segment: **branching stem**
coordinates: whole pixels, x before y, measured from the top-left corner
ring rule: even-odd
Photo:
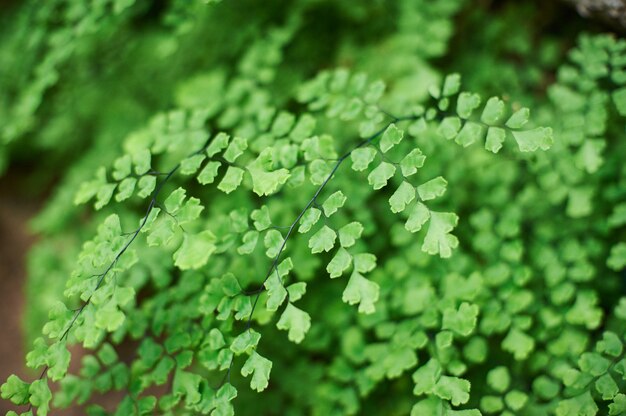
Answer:
[[[390,125],[401,121],[416,120],[416,116],[395,117],[387,113],[386,114],[393,119],[385,125],[385,126],[370,136],[362,140],[336,160],[335,164],[323,182],[317,189],[313,196],[291,224],[276,255],[274,257],[271,265],[263,281],[258,288],[251,291],[241,292],[242,295],[249,296],[254,296],[252,303],[252,307],[248,317],[245,330],[250,331],[252,323],[252,318],[261,294],[265,291],[265,284],[275,270],[278,274],[278,263],[285,248],[287,241],[293,233],[296,227],[304,215],[311,207],[315,206],[319,197],[344,161],[356,150],[365,146],[369,145],[380,136],[381,136]],[[230,379],[230,375],[234,361],[233,355],[228,370],[228,379]],[[279,280],[282,285],[282,279]]]
[[[107,276],[121,257],[128,249],[135,240],[141,231],[145,226],[152,211],[158,203],[157,199],[165,185],[180,167],[180,161],[168,173],[162,173],[152,170],[145,174],[153,174],[157,176],[165,175],[164,179],[158,183],[152,193],[151,199],[138,228],[127,234],[131,236],[104,271],[100,274],[96,276],[98,279],[93,291],[78,309],[76,309],[72,319],[58,341],[61,342],[66,340],[71,330],[86,307],[89,305],[94,294],[101,286]],[[39,380],[43,379],[49,370],[49,366],[45,365],[38,379]],[[206,149],[210,142],[210,138],[205,145],[200,149],[191,154],[192,156],[200,153]],[[32,408],[32,403],[29,407],[29,412]]]

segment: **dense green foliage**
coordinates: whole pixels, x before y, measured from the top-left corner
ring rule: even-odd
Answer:
[[[541,18],[562,11],[513,3],[491,8],[458,0],[339,1],[301,0],[290,2],[214,1],[53,0],[16,5],[2,24],[0,55],[0,165],[6,170],[19,163],[36,163],[33,184],[56,189],[32,225],[42,237],[29,256],[27,329],[32,347],[25,361],[38,374],[28,381],[11,375],[1,387],[2,398],[23,406],[22,414],[46,415],[52,409],[81,404],[89,414],[338,415],[626,415],[626,296],[622,297],[626,256],[626,143],[623,139],[626,110],[626,42],[609,34],[583,33],[574,17],[570,29],[540,36]],[[72,356],[82,351],[78,371],[68,372]],[[120,392],[114,406],[99,393]]]

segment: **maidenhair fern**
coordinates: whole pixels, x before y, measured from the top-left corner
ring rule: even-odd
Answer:
[[[48,346],[41,337],[36,340],[37,349],[29,355],[28,365],[36,369],[44,367],[42,380],[64,381],[70,360],[66,342],[80,341],[85,348],[96,348],[110,332],[124,334],[133,320],[130,305],[140,287],[126,286],[117,279],[139,260],[130,248],[140,233],[145,233],[148,247],[171,259],[171,264],[182,272],[203,269],[212,278],[197,301],[197,311],[190,316],[199,333],[210,331],[222,340],[215,354],[203,354],[203,337],[193,338],[176,330],[165,338],[165,347],[178,363],[173,386],[174,397],[161,408],[168,411],[178,406],[205,414],[213,409],[226,413],[237,391],[230,383],[230,371],[240,355],[248,356],[241,369],[242,376],[251,376],[250,386],[259,392],[267,387],[272,363],[256,351],[262,335],[253,328],[254,322],[271,323],[273,312],[280,315],[275,324],[292,342],[301,343],[312,325],[310,314],[295,304],[306,292],[307,282],[286,283],[294,266],[287,245],[296,230],[306,238],[312,255],[331,252],[332,258],[325,267],[334,279],[350,272],[341,299],[366,314],[374,314],[381,287],[365,275],[376,267],[376,256],[357,245],[365,227],[360,221],[349,221],[350,198],[341,190],[332,191],[334,177],[344,174],[343,164],[351,158],[353,171],[369,170],[367,181],[375,193],[393,182],[399,183],[388,200],[390,210],[397,214],[410,211],[404,227],[415,233],[428,224],[421,250],[447,258],[459,244],[452,232],[458,221],[456,213],[432,211],[427,204],[446,193],[447,181],[440,176],[425,182],[416,175],[428,157],[404,138],[406,133],[398,125],[407,125],[409,137],[430,128],[439,131],[444,138],[467,137],[458,143],[466,146],[485,139],[482,121],[471,121],[472,113],[481,106],[477,94],[461,93],[458,74],[447,77],[437,106],[444,109],[456,101],[456,116],[441,117],[436,107],[419,108],[408,116],[392,117],[380,111],[376,105],[385,88],[380,81],[368,85],[363,74],[352,75],[344,69],[318,76],[299,93],[299,100],[310,102],[309,111],[298,116],[263,106],[258,109],[255,140],[243,138],[224,131],[211,135],[202,128],[207,122],[206,110],[175,110],[155,118],[147,129],[130,135],[124,146],[128,152],[114,161],[109,178],[105,167],[79,189],[74,202],[83,203],[95,198],[94,209],[102,209],[114,199],[119,202],[134,197],[148,200],[147,210],[134,231],[123,233],[119,216],[112,214],[105,219],[95,239],[85,244],[78,264],[67,284],[66,296],[78,298],[81,305],[74,313],[60,303],[43,331],[53,342]],[[162,195],[174,183],[185,184],[184,176],[193,177],[204,186],[212,185],[225,194],[240,193],[239,203],[245,205],[228,213],[228,220],[214,222],[200,216],[205,208],[200,199],[188,196],[183,186]],[[244,206],[256,205],[251,193],[265,198],[279,193],[281,200],[308,193],[312,196],[287,227],[274,225],[270,199],[249,212]],[[349,141],[334,139],[331,131],[317,132],[314,125],[321,110],[325,117],[358,120],[362,138],[350,146]],[[194,354],[205,369],[226,371],[226,379],[215,393],[200,392],[203,376],[185,369],[194,363]],[[258,244],[269,259],[269,269],[262,279],[236,267],[243,256],[256,254]],[[476,317],[467,321],[465,308],[477,309],[464,302],[456,317],[444,315],[443,329],[454,328],[467,336],[476,323]],[[522,152],[530,148],[518,137],[541,135],[542,144],[551,142],[550,129],[511,130]],[[497,118],[506,121],[503,128],[520,129],[529,118],[525,108],[505,118],[502,104]],[[457,405],[465,403],[470,396],[448,397],[447,389],[469,388],[469,382],[452,377],[450,381],[467,387],[442,386],[439,396]],[[196,150],[169,169],[160,171],[159,158],[180,154],[190,148]],[[51,397],[45,387],[43,399],[34,391],[25,399],[44,411]],[[133,336],[158,336],[162,331],[145,329]],[[348,101],[342,96],[348,84],[356,85]],[[444,131],[451,121],[459,126],[454,133]],[[493,119],[489,129],[501,129],[503,141],[506,133]],[[248,261],[262,268],[262,260],[257,256]],[[349,117],[337,109],[346,102]],[[242,329],[233,323],[229,319],[246,322]],[[148,380],[135,394],[139,394],[151,384]],[[400,367],[389,375],[398,375],[407,368]],[[481,116],[489,117],[490,101]],[[222,260],[214,266],[210,259],[219,256]],[[259,288],[243,290],[256,281]],[[267,114],[276,114],[267,120],[257,121]],[[227,400],[217,400],[227,391]],[[179,392],[177,380],[185,385]],[[358,182],[360,173],[350,180]],[[438,89],[430,90],[438,98]]]
[[[31,343],[25,364],[37,374],[25,380],[11,374],[1,388],[3,398],[22,408],[19,414],[44,415],[79,405],[89,414],[259,414],[564,415],[626,414],[624,340],[626,301],[619,295],[620,277],[626,263],[624,145],[618,140],[626,111],[624,42],[607,35],[583,35],[561,65],[543,58],[537,81],[507,70],[511,57],[495,48],[491,60],[468,68],[463,42],[493,42],[501,26],[496,22],[465,36],[462,28],[488,12],[509,20],[507,11],[470,10],[464,1],[403,0],[395,4],[298,1],[288,4],[225,1],[221,2],[100,2],[95,8],[80,2],[52,2],[34,15],[38,32],[51,32],[49,42],[31,41],[29,60],[41,53],[53,62],[31,74],[19,74],[18,66],[5,70],[21,80],[3,95],[0,108],[9,107],[1,137],[16,147],[35,134],[40,147],[68,140],[57,149],[60,161],[80,142],[69,130],[93,131],[86,154],[74,158],[54,197],[33,224],[46,236],[31,255],[31,308]],[[24,27],[35,4],[25,7],[2,57],[28,42]],[[107,46],[125,53],[134,70],[113,64],[101,73],[88,65],[107,61]],[[515,50],[533,57],[532,42],[522,26],[509,24]],[[432,60],[444,56],[457,23],[461,29],[445,62]],[[334,26],[332,40],[319,30],[323,15]],[[512,91],[497,91],[499,66]],[[75,93],[86,108],[66,106]],[[114,404],[100,396],[117,391]]]

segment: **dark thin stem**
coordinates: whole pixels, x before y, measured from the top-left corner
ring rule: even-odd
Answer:
[[[253,291],[257,297],[264,291],[264,285],[272,272],[277,266],[281,256],[286,246],[287,241],[294,231],[296,226],[308,210],[317,203],[318,198],[344,161],[356,150],[370,144],[377,138],[392,124],[396,122],[414,119],[414,116],[406,117],[394,117],[392,121],[369,137],[362,140],[338,159],[328,175],[316,191],[313,196],[292,223],[289,227],[281,245],[262,283],[257,290]],[[250,314],[250,320],[254,310],[254,306]]]
[[[265,291],[265,284],[275,270],[278,274],[277,266],[288,240],[294,231],[297,225],[308,210],[317,204],[317,199],[326,187],[344,161],[356,150],[365,146],[369,145],[382,134],[392,124],[402,121],[415,120],[417,116],[396,117],[389,115],[393,120],[370,136],[362,140],[335,161],[336,162],[330,172],[309,201],[289,227],[281,245],[270,266],[263,281],[256,290],[245,292],[241,291],[241,295],[254,296],[252,307],[247,319],[245,331],[250,331],[252,323],[252,318],[261,294]],[[228,370],[229,378],[234,361],[234,355],[233,355]],[[282,285],[282,280],[279,275],[279,280]]]
[[[80,307],[76,310],[74,315],[68,326],[59,339],[59,342],[66,340],[71,330],[84,310],[90,303],[92,298],[96,291],[100,288],[106,277],[121,257],[128,249],[145,226],[152,211],[158,204],[157,199],[165,185],[180,167],[180,163],[177,163],[168,173],[162,173],[152,170],[145,174],[155,174],[155,176],[165,175],[164,179],[158,183],[153,192],[152,196],[145,213],[137,229],[130,233],[131,237],[115,256],[115,257],[107,267],[101,274],[97,275],[98,279],[93,291]],[[192,156],[200,153],[204,151],[210,142],[210,138],[205,145],[200,149],[191,154]],[[46,365],[38,379],[44,379],[50,367]],[[31,403],[29,410],[33,407]]]

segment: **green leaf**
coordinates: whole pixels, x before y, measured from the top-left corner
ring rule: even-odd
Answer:
[[[539,127],[532,130],[520,131],[513,131],[512,134],[516,141],[521,152],[530,152],[535,151],[538,149],[547,150],[553,145],[553,134],[551,128]]]
[[[182,270],[198,269],[205,265],[211,255],[215,252],[217,239],[215,235],[208,229],[197,234],[184,234],[183,242],[173,256],[175,266]]]
[[[445,194],[447,186],[447,181],[443,177],[439,176],[417,187],[417,191],[421,200],[424,201],[432,200]]]
[[[469,121],[464,124],[464,126],[456,137],[455,142],[463,147],[467,147],[479,140],[482,140],[484,133],[484,127],[480,124],[473,122]]]
[[[111,366],[118,361],[119,357],[118,357],[117,353],[112,345],[108,343],[104,343],[101,347],[97,354],[99,359],[106,366]],[[131,289],[133,288],[128,288]],[[133,292],[134,294],[134,289]]]
[[[203,344],[208,343],[209,348],[213,350],[218,350],[225,346],[225,340],[223,335],[218,328],[214,328],[210,330]]]
[[[274,121],[271,128],[271,133],[277,137],[281,137],[288,134],[290,130],[291,130],[295,123],[295,117],[293,114],[283,111],[281,111],[277,116]]]
[[[231,297],[235,297],[241,294],[242,289],[238,281],[238,280],[234,274],[229,272],[225,274],[221,277],[221,286],[223,293],[227,296]]]
[[[356,221],[348,224],[339,229],[339,235],[340,245],[343,247],[348,248],[352,246],[356,243],[356,240],[360,238],[364,229],[361,223]]]
[[[595,386],[597,391],[602,395],[602,400],[612,400],[619,392],[619,388],[615,381],[609,373],[606,373],[596,380]]]
[[[278,309],[283,303],[287,296],[287,291],[284,286],[281,278],[276,273],[272,273],[272,274],[266,281],[264,285],[267,290],[268,298],[267,296],[266,306],[268,311],[277,311]]]
[[[618,204],[613,207],[613,211],[609,217],[608,222],[609,228],[616,228],[625,224],[626,224],[626,204],[622,203],[623,204]]]
[[[278,263],[277,270],[278,274],[282,277],[286,276],[293,268],[293,263],[290,257],[286,257],[279,265]]]
[[[509,371],[505,366],[499,366],[494,368],[487,373],[487,382],[490,387],[494,390],[499,393],[503,393],[508,390],[510,385],[511,379]]]
[[[168,354],[172,354],[190,346],[191,338],[189,334],[184,332],[175,332],[166,338],[164,345],[166,350]]]
[[[326,199],[322,206],[325,216],[329,217],[336,212],[339,208],[343,207],[344,204],[347,198],[340,190],[335,192]]]
[[[461,84],[461,77],[458,73],[454,73],[446,76],[443,85],[442,90],[442,94],[445,98],[456,94],[459,92]]]
[[[24,405],[29,403],[30,395],[29,390],[30,384],[23,381],[16,375],[10,375],[5,383],[0,387],[0,391],[2,399],[6,399],[10,400],[13,404],[20,405]]]
[[[46,378],[34,381],[29,388],[30,398],[30,402],[33,406],[37,408],[37,415],[46,416],[49,411],[49,403],[52,397],[52,395],[47,382]]]
[[[426,206],[420,202],[417,202],[410,214],[409,217],[405,223],[405,228],[410,232],[414,233],[421,230],[422,226],[427,222],[430,217],[430,212]]]
[[[374,159],[376,155],[376,150],[371,147],[364,147],[362,148],[357,148],[351,152],[352,165],[352,169],[356,171],[362,171],[368,168],[368,167]]]
[[[362,100],[358,98],[354,97],[348,103],[343,111],[341,115],[341,120],[353,120],[358,117],[362,110],[363,110],[364,104]]]
[[[507,393],[505,397],[505,401],[507,405],[510,409],[514,411],[518,411],[524,407],[528,400],[528,395],[519,390],[512,390],[511,392]]]
[[[473,94],[466,92],[461,92],[458,97],[456,110],[458,115],[462,118],[465,119],[469,118],[474,110],[480,106],[481,99],[478,94]]]
[[[34,346],[32,350],[26,355],[26,363],[29,368],[35,369],[46,364],[49,346],[46,342],[42,337],[38,337],[34,342]]]
[[[243,169],[233,166],[229,166],[224,177],[223,178],[217,188],[222,191],[228,194],[235,190],[241,183],[243,177],[244,171]]]
[[[397,128],[397,126],[393,123],[388,126],[384,132],[380,141],[380,148],[383,153],[385,153],[395,146],[401,142],[403,138],[403,131]]]
[[[289,171],[284,168],[272,171],[267,170],[267,166],[272,166],[271,149],[265,149],[255,160],[247,165],[248,170],[252,179],[253,190],[258,196],[270,195],[278,191],[285,183],[289,177]]]
[[[409,125],[408,131],[412,136],[416,137],[428,130],[428,125],[425,117],[421,117]],[[421,110],[421,114],[424,114],[424,109],[419,107],[418,105],[419,113]],[[433,108],[428,111],[432,110],[436,112]]]
[[[317,159],[309,164],[310,180],[313,185],[321,185],[329,178],[330,174],[333,170],[333,166],[330,162],[323,160]]]
[[[336,278],[341,276],[350,266],[352,262],[352,256],[342,247],[340,247],[333,258],[328,264],[326,269],[329,274],[331,278]],[[341,240],[341,230],[340,232],[340,242]]]
[[[415,189],[412,185],[405,181],[402,182],[402,183],[390,198],[389,201],[392,212],[397,213],[404,211],[407,205],[412,202],[415,197]]]
[[[238,137],[234,137],[225,151],[223,156],[226,161],[230,163],[234,163],[243,153],[248,147],[248,143],[246,139]]]
[[[246,377],[252,373],[252,377],[250,383],[250,387],[258,392],[265,390],[268,386],[269,378],[272,366],[272,362],[258,354],[256,351],[253,351],[241,370],[241,374]]]
[[[372,271],[376,266],[376,256],[372,254],[368,253],[360,253],[353,256],[354,265],[354,269],[358,272],[362,273],[366,273]]]
[[[612,97],[619,114],[622,116],[626,116],[626,88],[621,88],[614,91],[613,90]]]
[[[454,337],[452,332],[450,331],[444,330],[436,334],[435,340],[435,344],[439,350],[444,350],[452,346],[452,344]]]
[[[529,119],[530,112],[528,108],[525,107],[520,109],[513,114],[511,116],[507,121],[505,125],[512,129],[519,129],[523,127],[527,123]]]
[[[297,122],[295,126],[290,133],[290,137],[296,142],[301,142],[305,139],[310,137],[313,133],[317,122],[316,118],[309,114],[305,113],[306,114],[301,115]]]
[[[154,218],[157,220],[150,226],[147,241],[149,246],[158,246],[167,245],[171,242],[175,235],[176,227],[176,221],[170,216],[161,216],[157,218],[159,212],[160,212],[159,208],[155,208],[151,211],[156,213]]]
[[[137,186],[139,190],[137,195],[141,198],[145,198],[151,195],[154,190],[156,186],[156,177],[152,176],[144,176],[139,179]]]
[[[93,207],[97,210],[99,210],[108,204],[116,188],[117,184],[102,184],[96,194],[96,201]]]
[[[199,168],[202,163],[206,157],[204,154],[195,154],[181,161],[180,166],[180,173],[184,175],[190,175],[195,173]]]
[[[134,170],[137,175],[143,175],[149,171],[151,167],[151,154],[149,150],[144,148],[133,152],[132,156],[133,162],[135,166]]]
[[[459,307],[458,311],[453,308],[447,308],[444,310],[442,324],[442,329],[449,329],[463,336],[469,336],[473,331],[476,326],[478,313],[478,306],[463,302]]]
[[[113,164],[113,172],[111,175],[116,181],[120,181],[129,175],[130,175],[130,169],[131,159],[130,155],[126,155],[117,158]]]
[[[519,361],[524,360],[527,358],[534,348],[535,344],[534,339],[520,330],[515,328],[512,328],[502,342],[502,348],[506,351],[513,353],[515,359]]]
[[[165,199],[164,204],[166,210],[170,215],[175,215],[181,207],[186,195],[186,190],[180,187],[175,190]]]
[[[288,336],[289,340],[296,343],[300,343],[310,328],[311,324],[311,320],[309,314],[288,303],[288,304],[280,319],[277,323],[277,328],[281,330],[288,330]]]
[[[461,128],[462,123],[460,118],[454,116],[452,117],[445,117],[440,124],[437,130],[437,133],[446,139],[451,140],[455,138]]]
[[[383,95],[386,88],[385,84],[382,80],[378,80],[373,82],[369,85],[368,89],[364,97],[365,102],[369,104],[374,104],[380,100]]]
[[[569,217],[576,218],[581,218],[590,215],[593,209],[593,196],[594,190],[589,187],[577,187],[569,190],[569,196],[566,209],[566,213]]]
[[[588,391],[572,398],[560,401],[556,409],[556,416],[570,416],[574,415],[579,416],[595,416],[599,410],[589,391]]]
[[[470,382],[461,378],[445,376],[441,376],[437,382],[433,390],[434,394],[445,400],[449,400],[455,407],[465,403],[469,400]]]
[[[231,229],[236,233],[242,233],[248,231],[249,227],[248,220],[248,210],[244,208],[233,210],[229,213],[230,225]]]
[[[289,301],[291,302],[295,302],[302,298],[306,292],[306,282],[297,282],[292,284],[287,287],[287,291],[289,296]]]
[[[410,176],[416,173],[419,168],[423,167],[426,159],[422,152],[419,148],[415,148],[408,154],[404,157],[400,163],[402,174],[406,177]]]
[[[593,352],[585,352],[579,357],[578,364],[581,370],[585,372],[590,374],[595,377],[601,376],[607,372],[611,363],[608,359],[602,356],[601,354]]]
[[[380,189],[387,185],[389,179],[394,176],[396,170],[395,166],[389,163],[385,162],[381,162],[368,176],[368,181],[371,186],[373,186],[374,191]]]
[[[296,166],[298,161],[298,146],[295,144],[284,144],[279,148],[278,155],[278,160],[281,165],[286,168],[293,169],[290,173],[290,177],[288,181],[293,181],[293,172],[298,172],[305,168],[302,166]]]
[[[121,181],[118,187],[118,190],[115,196],[115,201],[119,202],[123,201],[131,197],[134,191],[135,187],[137,183],[137,179],[132,177],[128,177]]]
[[[106,176],[106,170],[103,166],[96,171],[96,178],[91,181],[82,182],[79,187],[78,191],[74,194],[73,204],[76,205],[84,204],[94,197],[102,184],[106,184],[107,181]]]
[[[505,111],[505,104],[500,98],[496,97],[491,97],[486,103],[481,116],[481,121],[486,124],[491,126],[498,125],[502,121]]]
[[[309,139],[305,139],[300,147],[304,152],[304,156],[307,161],[318,159],[333,159],[338,157],[334,147],[335,141],[330,135],[322,135],[320,136],[315,136]]]
[[[272,229],[267,232],[264,238],[264,244],[267,249],[265,254],[270,258],[275,258],[279,254],[284,241],[283,235],[278,230]]]
[[[483,363],[486,361],[488,352],[488,344],[484,337],[478,336],[473,336],[468,342],[463,349],[463,354],[466,359],[471,363]]]
[[[602,154],[607,143],[601,139],[587,139],[580,148],[576,156],[577,165],[582,167],[589,173],[594,173],[603,165],[604,161]]]
[[[49,347],[47,357],[48,372],[47,373],[51,380],[58,381],[62,379],[66,374],[69,367],[71,355],[64,342],[56,342]]]
[[[611,269],[617,271],[621,271],[626,265],[626,243],[620,242],[612,247],[610,253],[609,257],[607,260],[607,266]]]
[[[597,351],[614,357],[618,357],[622,354],[623,350],[623,344],[618,335],[611,331],[607,331],[603,333],[603,339],[597,342],[596,347]]]
[[[211,415],[212,416],[234,416],[234,408],[230,402],[237,397],[237,390],[230,383],[226,383],[218,390],[215,396],[215,409]]]
[[[412,376],[414,383],[414,388],[413,392],[415,395],[430,394],[433,390],[440,379],[442,371],[442,367],[436,359],[431,358],[426,364],[418,368]]]
[[[309,246],[313,254],[330,251],[334,246],[337,236],[336,231],[325,225],[309,239]]]
[[[451,256],[452,250],[458,246],[458,239],[450,233],[458,223],[458,217],[455,213],[450,213],[430,211],[430,222],[428,230],[422,246],[422,251],[432,255],[438,254],[443,258],[447,258]]]
[[[239,355],[246,353],[249,354],[256,348],[261,337],[261,335],[253,329],[248,329],[236,337],[230,345],[230,349],[234,354]]]
[[[553,380],[546,376],[538,376],[534,381],[532,387],[533,391],[537,396],[547,400],[551,399],[555,397],[559,394],[560,390],[560,383]]]
[[[316,224],[319,219],[321,215],[321,211],[315,208],[310,207],[304,214],[301,219],[300,224],[298,230],[299,233],[306,233]]]
[[[254,222],[254,226],[258,231],[262,231],[270,227],[272,223],[269,210],[265,204],[261,208],[253,210],[251,214],[251,218]]]
[[[200,184],[204,185],[208,184],[213,183],[218,174],[218,171],[222,163],[218,161],[209,161],[205,166],[200,172],[197,178],[197,180]]]
[[[124,313],[117,308],[117,304],[113,301],[109,301],[101,307],[96,311],[95,322],[97,328],[104,329],[110,332],[112,332],[119,328],[124,322],[125,318]]]
[[[227,133],[220,132],[213,138],[206,149],[206,153],[208,157],[212,157],[220,152],[227,147],[230,139],[230,137]]]
[[[185,404],[188,406],[199,402],[201,398],[200,389],[200,384],[202,380],[201,376],[197,374],[180,370],[177,370],[174,375],[172,386],[172,392],[176,395],[185,396]]]
[[[504,408],[504,404],[502,399],[498,396],[494,396],[486,395],[481,398],[480,403],[480,408],[484,411],[488,413],[496,413],[501,412]]]
[[[487,132],[485,144],[485,149],[494,153],[498,153],[501,148],[505,140],[506,133],[504,129],[497,127],[490,127]]]
[[[379,297],[380,289],[378,284],[369,280],[363,276],[356,270],[352,274],[344,291],[342,297],[343,302],[353,305],[358,303],[359,305],[358,312],[366,314],[370,314],[375,312],[375,304]]]
[[[626,395],[621,393],[620,393],[616,395],[614,399],[614,403],[610,404],[609,407],[609,415],[613,416],[614,415],[623,415],[626,411]]]
[[[184,202],[176,214],[176,218],[178,222],[178,225],[182,225],[188,223],[197,219],[205,208],[200,204],[200,200],[194,197],[190,197],[187,201]],[[247,217],[244,219],[247,221]],[[247,222],[245,224],[247,228]]]
[[[153,382],[158,385],[163,384],[168,380],[169,376],[175,365],[175,361],[169,356],[165,356],[160,359],[152,371],[150,377]]]
[[[247,232],[243,235],[242,243],[237,249],[238,254],[249,254],[253,252],[256,247],[260,233],[256,230],[252,230]]]

